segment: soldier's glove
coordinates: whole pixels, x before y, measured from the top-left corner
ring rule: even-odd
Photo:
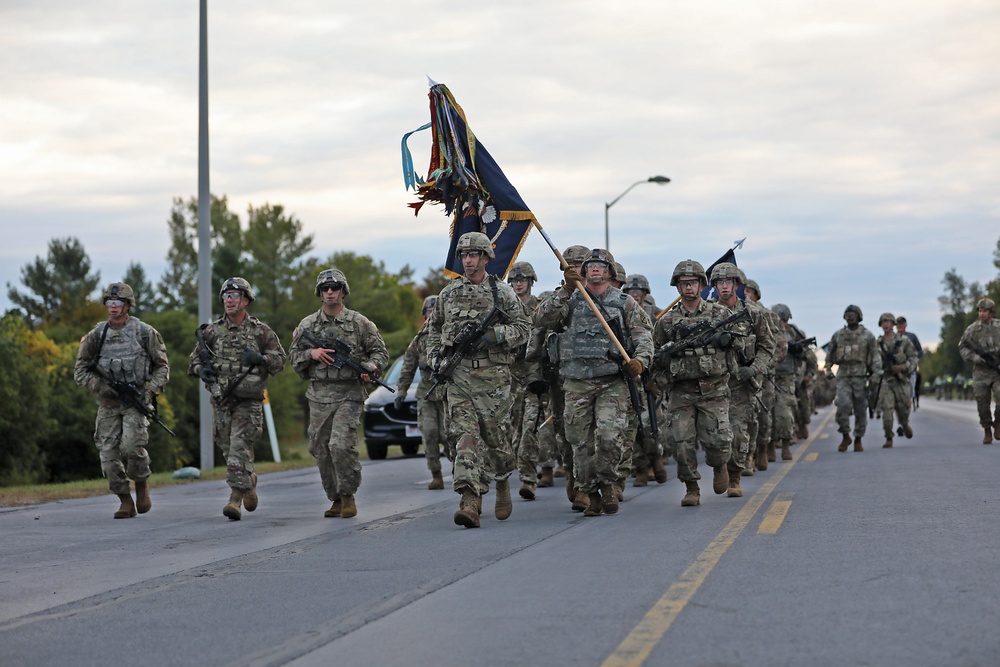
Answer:
[[[743,383],[755,378],[756,372],[752,367],[748,366],[738,368],[735,375],[738,382]]]
[[[484,334],[481,339],[483,346],[495,346],[498,342],[498,337],[495,329],[491,327]]]
[[[833,379],[835,378],[835,374],[832,368],[826,368],[825,370],[825,374],[828,379]]]
[[[405,394],[397,390],[397,394],[392,402],[394,406],[397,411],[401,411],[402,409],[405,398]]]
[[[897,364],[891,366],[889,370],[893,374],[898,375],[902,375],[906,372],[907,368],[904,364]]]
[[[643,362],[640,359],[632,357],[629,361],[625,363],[624,368],[632,377],[638,377],[643,372],[644,368]]]
[[[973,354],[971,360],[975,364],[986,365],[984,358],[978,354]]]
[[[574,267],[569,267],[563,271],[564,283],[564,288],[568,293],[572,293],[577,287],[577,283],[583,280],[581,275],[578,269]]]
[[[206,384],[215,384],[218,380],[218,375],[215,369],[211,367],[200,366],[198,370],[198,377]]]
[[[255,351],[249,348],[245,348],[242,353],[241,357],[241,361],[245,364],[252,366],[263,366],[266,362],[264,355],[257,351]]]

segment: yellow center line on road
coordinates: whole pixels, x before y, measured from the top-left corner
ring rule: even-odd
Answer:
[[[757,531],[758,534],[765,535],[775,535],[787,514],[791,505],[791,501],[783,500],[777,500],[772,503],[770,508],[765,515]]]
[[[777,486],[816,438],[815,433],[804,444],[796,448],[799,452],[793,461],[780,465],[767,482],[750,498],[733,518],[669,588],[603,663],[601,667],[637,667],[642,665],[711,572]],[[836,412],[831,410],[815,432],[821,432]]]
[[[804,460],[807,462],[813,462],[817,460],[820,453],[816,452],[811,452],[807,455],[806,455]]]

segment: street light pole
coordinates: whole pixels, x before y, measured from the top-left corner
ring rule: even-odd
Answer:
[[[605,249],[610,251],[609,232],[609,209],[635,187],[640,184],[645,183],[656,183],[662,185],[670,182],[670,178],[663,176],[657,175],[644,180],[637,181],[631,185],[617,197],[609,203],[605,203]]]

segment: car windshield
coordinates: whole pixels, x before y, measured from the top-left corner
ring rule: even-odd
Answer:
[[[383,381],[394,388],[398,383],[399,377],[401,373],[404,357],[400,356],[393,362],[383,377]],[[420,380],[420,371],[418,367],[415,373],[412,386],[416,386]]]

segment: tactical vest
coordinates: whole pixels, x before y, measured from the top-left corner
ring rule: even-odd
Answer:
[[[905,365],[907,362],[905,354],[902,353],[901,349],[903,342],[897,334],[894,338],[891,350],[887,348],[885,339],[880,336],[879,343],[879,347],[884,359],[883,367],[886,372],[891,365]]]
[[[357,349],[359,341],[357,336],[355,322],[358,316],[356,311],[344,308],[339,315],[341,321],[329,319],[325,322],[318,313],[309,326],[309,331],[318,338],[331,342],[338,338],[351,345],[352,351]],[[309,379],[322,382],[335,381],[351,381],[360,382],[357,373],[345,365],[340,368],[325,365],[321,363],[314,363],[309,366]]]
[[[609,352],[617,349],[602,325],[580,294],[574,293],[570,305],[570,321],[566,331],[559,335],[559,360],[561,376],[570,379],[587,379],[612,375],[619,373],[618,363],[608,357]],[[625,322],[624,311],[626,300],[632,297],[620,292],[608,299],[600,301],[609,324],[615,320],[627,340],[622,342],[627,351],[631,352],[631,342],[628,338],[628,329]]]
[[[775,369],[775,374],[783,376],[796,374],[798,369],[798,361],[795,355],[788,353]],[[801,339],[800,331],[796,329],[782,325],[781,335],[790,343]]]
[[[151,376],[151,360],[146,349],[149,337],[148,326],[136,318],[130,316],[121,329],[114,329],[105,322],[106,336],[102,328],[100,335],[104,339],[98,352],[97,367],[100,374],[112,380],[125,382],[141,388]]]
[[[835,357],[831,362],[837,364],[849,374],[858,375],[863,375],[867,372],[869,344],[867,339],[871,334],[860,324],[857,329],[853,331],[846,327],[842,328],[838,333],[837,338],[838,345]]]
[[[730,371],[726,352],[711,346],[692,349],[686,349],[670,357],[669,364],[670,382],[674,382],[719,377],[724,375]],[[683,325],[691,326],[710,317],[709,313],[699,312],[689,315],[680,303],[667,315],[670,334],[667,342],[681,340],[680,330]]]
[[[481,284],[475,285],[460,278],[449,284],[438,298],[444,301],[444,320],[441,331],[441,347],[446,349],[452,346],[456,337],[468,321],[482,322],[495,305],[499,309],[503,310],[498,292],[499,287],[494,276],[488,276]],[[510,365],[514,357],[513,351],[505,345],[493,345],[469,356],[471,358],[486,359],[495,364]]]
[[[216,335],[214,349],[216,357],[214,365],[219,375],[219,382],[224,393],[228,391],[228,387],[246,372],[245,377],[236,385],[231,394],[234,398],[259,400],[263,399],[266,386],[266,371],[258,366],[250,367],[243,363],[242,356],[244,348],[263,353],[254,334],[261,322],[248,316],[241,326],[230,328],[228,320],[224,317],[217,321],[213,327]]]
[[[736,355],[737,363],[741,366],[750,366],[753,362],[757,353],[756,344],[756,333],[754,327],[754,318],[729,325],[728,329],[743,335],[733,337],[732,348]],[[731,311],[735,312],[752,308],[738,298]]]

